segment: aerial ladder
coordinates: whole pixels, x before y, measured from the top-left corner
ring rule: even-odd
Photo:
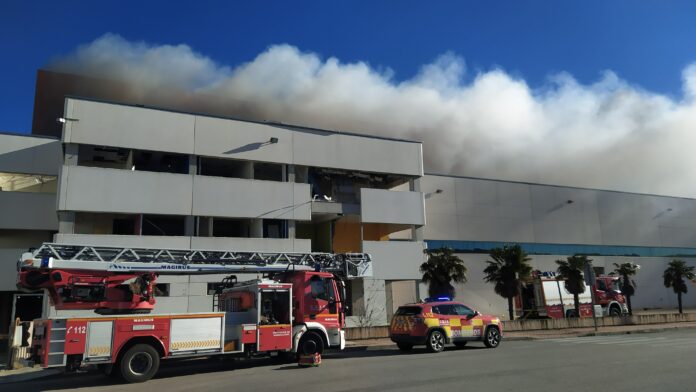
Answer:
[[[367,277],[372,275],[371,256],[365,253],[342,253],[242,252],[234,250],[171,249],[99,246],[44,243],[39,248],[24,253],[18,263],[18,288],[25,291],[47,290],[53,304],[57,310],[93,310],[99,314],[146,314],[151,312],[155,305],[157,275],[164,275],[261,273],[269,274],[300,270],[309,270],[329,272],[341,278]]]

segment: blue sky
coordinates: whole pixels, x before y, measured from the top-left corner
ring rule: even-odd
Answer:
[[[412,78],[422,66],[449,50],[463,57],[470,72],[500,67],[510,74],[525,80],[533,87],[542,84],[548,75],[561,71],[569,72],[582,83],[595,82],[604,70],[613,70],[624,80],[650,91],[676,97],[681,95],[681,70],[696,59],[696,3],[672,1],[582,1],[572,2],[544,1],[457,1],[425,2],[421,1],[361,2],[311,1],[218,2],[198,1],[189,5],[177,5],[173,2],[139,1],[90,2],[82,1],[4,1],[0,11],[0,63],[3,92],[0,102],[0,131],[27,132],[30,128],[36,70],[55,57],[67,54],[79,45],[88,43],[108,32],[117,34],[130,41],[144,41],[154,44],[184,44],[224,65],[234,66],[251,60],[271,45],[287,43],[324,57],[334,56],[344,62],[365,61],[375,68],[391,68],[397,81]]]

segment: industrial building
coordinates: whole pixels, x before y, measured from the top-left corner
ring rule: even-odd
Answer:
[[[123,102],[113,88],[100,90],[97,84],[75,83],[75,76],[39,72],[32,135],[0,134],[0,335],[5,334],[12,317],[32,318],[44,311],[53,312],[42,295],[15,292],[16,262],[21,253],[46,241],[68,244],[196,249],[236,249],[240,251],[327,252],[368,252],[374,257],[374,278],[350,281],[350,325],[385,325],[397,305],[424,297],[427,290],[419,281],[424,248],[451,247],[463,258],[469,271],[468,284],[457,286],[459,299],[486,313],[506,314],[507,305],[482,278],[489,249],[508,243],[519,243],[531,254],[533,267],[542,271],[555,270],[555,260],[578,253],[590,255],[595,265],[610,273],[614,263],[629,261],[641,264],[634,307],[667,308],[676,306],[676,296],[662,285],[661,273],[670,259],[680,257],[693,264],[696,253],[696,200],[691,199],[423,173],[422,143],[267,122],[246,121],[203,110],[186,102],[163,108],[136,102]],[[210,311],[213,293],[222,276],[161,276],[156,312]],[[696,295],[685,295],[685,306],[696,306]]]

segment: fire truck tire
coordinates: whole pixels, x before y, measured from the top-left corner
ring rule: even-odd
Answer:
[[[441,352],[445,349],[446,338],[443,332],[439,330],[432,330],[428,336],[426,343],[426,347],[430,352],[437,353]]]
[[[159,354],[155,348],[148,344],[136,344],[124,353],[119,362],[117,368],[122,379],[130,383],[137,383],[146,381],[152,378],[158,371],[160,360]]]
[[[484,343],[486,347],[491,348],[496,348],[500,343],[502,337],[498,328],[493,326],[487,328],[484,337]]]
[[[322,339],[317,333],[309,331],[305,333],[300,340],[298,347],[298,353],[301,355],[308,355],[317,353],[321,355],[324,348],[324,344]]]
[[[610,313],[609,311],[610,316],[621,316],[622,314],[622,312],[620,308],[616,306],[612,306],[610,309]]]
[[[412,343],[400,342],[398,344],[397,342],[397,347],[402,351],[408,351],[412,349],[413,348],[413,344]]]

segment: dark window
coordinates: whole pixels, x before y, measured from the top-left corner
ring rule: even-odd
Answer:
[[[335,299],[334,291],[333,291],[331,283],[332,283],[332,279],[328,278],[322,278],[318,276],[313,276],[310,280],[310,284],[311,296],[318,299],[329,301]]]
[[[598,289],[603,291],[607,291],[607,289],[605,281],[601,280],[598,280],[597,283],[597,287]]]
[[[473,316],[475,313],[475,311],[463,305],[453,305],[453,307],[457,315],[468,316]]]
[[[207,283],[207,294],[210,295],[215,295],[217,292],[218,288],[222,287],[224,285],[220,282],[217,282],[213,283]]]
[[[260,180],[277,181],[283,181],[283,165],[278,164],[264,163],[254,163],[254,179]]]
[[[283,220],[263,219],[263,238],[287,238],[287,221]]]
[[[170,285],[167,283],[160,283],[155,285],[155,297],[168,297],[170,294]]]
[[[243,237],[245,238],[249,236],[248,227],[248,221],[242,220],[231,219],[213,218],[213,237]]]
[[[183,236],[185,233],[185,218],[176,216],[145,215],[144,214],[142,221],[142,235],[165,236]]]
[[[396,315],[419,315],[421,312],[422,308],[418,306],[402,306],[397,309]]]
[[[250,162],[227,159],[209,158],[201,157],[199,161],[199,172],[201,175],[234,178],[249,178],[252,174],[249,169]]]
[[[441,305],[435,306],[433,308],[433,312],[442,315],[456,315],[453,305],[445,304]]]
[[[113,219],[113,234],[124,235],[130,235],[139,234],[135,232],[136,228],[136,222],[135,218],[131,218],[127,219]]]
[[[188,174],[189,168],[189,155],[175,154],[159,152],[145,151],[133,151],[133,165],[132,169],[141,171],[164,172],[171,173]]]

